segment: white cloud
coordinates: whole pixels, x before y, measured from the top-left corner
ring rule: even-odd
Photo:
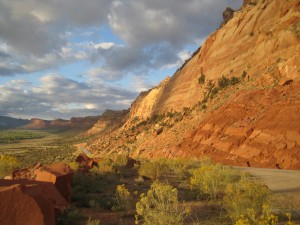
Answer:
[[[94,46],[97,50],[99,48],[107,50],[113,47],[114,45],[115,47],[115,43],[111,42],[102,42],[104,43],[99,43],[94,45]]]
[[[40,79],[41,83],[39,86],[34,86],[30,83],[24,80],[14,80],[3,85],[0,85],[0,115],[14,115],[28,117],[38,116],[42,118],[55,118],[60,117],[65,118],[69,118],[73,116],[81,116],[101,114],[105,109],[120,109],[127,108],[138,93],[131,91],[115,87],[105,84],[94,86],[88,84],[65,78],[58,74],[49,74],[44,76]]]
[[[66,117],[81,114],[97,114],[107,108],[128,107],[137,91],[143,91],[150,87],[147,76],[149,72],[165,68],[173,68],[181,65],[190,54],[186,49],[186,45],[201,44],[207,35],[218,27],[222,19],[222,12],[228,5],[237,8],[242,4],[242,0],[186,0],[89,0],[88,2],[80,0],[26,0],[18,1],[0,0],[0,76],[24,75],[36,72],[45,73],[49,71],[59,71],[60,66],[78,62],[83,62],[91,67],[89,71],[83,75],[84,82],[79,82],[74,79],[68,79],[60,74],[49,74],[41,78],[39,87],[23,81],[13,81],[0,86],[0,114],[29,116],[34,115],[44,117]],[[132,92],[113,85],[125,77],[133,80],[128,82]],[[118,37],[105,37],[111,31]]]

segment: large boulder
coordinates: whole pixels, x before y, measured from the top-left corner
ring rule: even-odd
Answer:
[[[36,181],[40,181],[53,183],[56,187],[57,189],[65,199],[65,200],[69,201],[71,197],[71,190],[72,180],[74,172],[73,171],[69,166],[64,163],[57,163],[55,164],[43,166],[34,171]]]
[[[61,195],[57,190],[53,183],[24,180],[4,180],[0,179],[0,223],[4,225],[55,225],[55,216],[56,212],[64,210],[67,206],[67,202]]]
[[[97,162],[93,159],[87,156],[86,154],[82,153],[77,156],[76,161],[78,163],[84,168],[88,170],[95,166],[97,167],[99,166]]]

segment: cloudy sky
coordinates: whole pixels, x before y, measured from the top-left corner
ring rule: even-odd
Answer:
[[[189,56],[196,49],[202,44],[206,37],[218,27],[222,20],[222,13],[228,5],[237,10],[241,5],[243,0],[86,0],[0,0],[0,115],[24,118],[40,117],[45,119],[64,118],[75,116],[100,115],[105,109],[127,109],[138,93],[157,84],[165,77],[172,74]]]

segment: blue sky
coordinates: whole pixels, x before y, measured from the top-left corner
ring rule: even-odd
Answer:
[[[0,0],[0,115],[24,118],[40,117],[45,119],[66,118],[77,116],[99,115],[106,109],[122,109],[129,108],[131,103],[139,93],[156,85],[167,76],[171,76],[182,63],[204,42],[205,38],[219,26],[222,20],[222,13],[227,6],[237,9],[241,6],[242,0],[95,0],[84,1],[80,0],[24,0],[20,1]]]

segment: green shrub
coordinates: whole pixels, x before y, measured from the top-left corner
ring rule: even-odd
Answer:
[[[240,82],[240,79],[234,76],[233,76],[229,78],[226,78],[223,74],[222,77],[218,79],[218,86],[222,89],[223,89],[231,85],[233,86],[234,85]]]
[[[91,218],[90,216],[86,224],[87,225],[100,225],[100,222],[102,221],[95,219],[91,219]]]
[[[238,78],[234,76],[233,75],[230,79],[230,85],[232,85],[232,86],[239,83],[240,82],[239,78]]]
[[[73,171],[78,171],[79,167],[80,169],[80,164],[76,162],[71,162],[70,161],[69,166]]]
[[[10,174],[16,169],[19,167],[19,162],[15,157],[3,155],[0,155],[0,178],[2,178]]]
[[[112,164],[112,168],[117,170],[121,168],[126,166],[128,162],[128,156],[125,154],[119,154],[121,155],[117,155],[115,158],[114,160],[113,158]]]
[[[140,196],[140,201],[136,205],[136,224],[141,223],[145,225],[180,225],[184,223],[184,220],[188,214],[188,210],[183,210],[179,208],[178,203],[178,193],[177,189],[169,185],[160,183],[156,181],[152,184],[150,189],[147,193]]]
[[[244,69],[241,76],[243,80],[245,78],[246,78],[247,73]]]
[[[165,159],[156,159],[158,160],[148,161],[142,163],[138,171],[138,172],[140,176],[149,178],[153,180],[158,179],[170,172],[170,168]]]
[[[192,177],[191,175],[190,183],[191,189],[195,189],[198,193],[201,198],[206,196],[212,199],[216,198],[225,191],[227,184],[237,182],[240,178],[240,174],[236,170],[216,164],[208,163],[209,162],[201,164],[200,168],[191,170]]]
[[[77,208],[72,205],[71,205],[66,209],[65,209],[63,213],[58,215],[57,220],[57,224],[60,225],[72,225],[77,222],[83,218],[81,214],[79,212]]]
[[[214,87],[211,92],[210,97],[211,98],[212,98],[216,95],[218,94],[219,90],[219,88],[218,87]]]
[[[269,197],[269,189],[264,185],[256,181],[251,180],[248,178],[244,178],[238,183],[228,185],[225,193],[224,200],[224,206],[228,213],[231,220],[235,223],[239,221],[249,221],[250,224],[258,224],[254,221],[256,221],[261,217],[266,215],[266,207]]]
[[[230,80],[223,75],[222,76],[222,77],[218,79],[218,86],[223,89],[223,88],[227,88],[225,87],[229,86],[230,82]]]
[[[276,225],[278,221],[278,217],[270,213],[269,209],[267,205],[263,205],[263,210],[261,215],[257,218],[256,219],[255,211],[253,210],[249,210],[248,215],[249,218],[250,216],[250,219],[244,216],[240,216],[242,217],[233,225]]]
[[[205,76],[206,75],[202,74],[201,75],[198,79],[198,83],[200,84],[204,84],[205,82]]]
[[[123,211],[127,213],[127,212],[133,208],[133,199],[128,189],[127,190],[124,184],[120,185],[118,185],[116,189],[115,198],[115,204],[112,209],[115,211]]]

